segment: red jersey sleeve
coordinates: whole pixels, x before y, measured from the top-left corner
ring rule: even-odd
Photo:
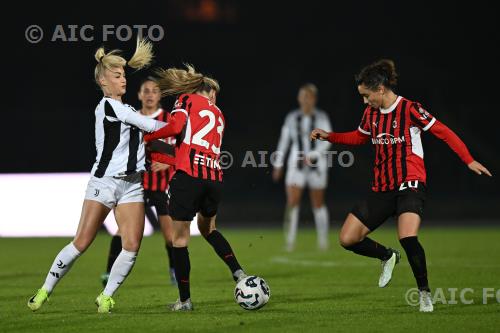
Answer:
[[[361,122],[358,128],[358,131],[366,135],[370,135],[371,131],[371,125],[369,119],[369,114],[371,110],[370,107],[367,107],[364,112],[362,117]]]
[[[436,121],[436,120],[429,112],[424,109],[420,103],[413,103],[410,108],[410,117],[412,124],[418,127],[424,131],[426,131],[432,127]]]
[[[178,112],[181,112],[189,116],[189,111],[191,107],[192,103],[192,102],[189,95],[187,94],[181,94],[177,99],[171,112],[170,111],[171,116]]]
[[[153,152],[152,154],[151,152],[151,157],[152,161],[160,162],[161,163],[171,165],[175,165],[175,157],[170,155],[166,155],[161,153]]]
[[[166,126],[155,132],[144,135],[144,140],[147,142],[157,139],[170,137],[175,136],[180,133],[186,124],[187,120],[189,116],[189,111],[191,107],[192,102],[190,101],[190,97],[186,94],[181,94],[178,98],[174,104],[173,110],[170,113]]]
[[[475,160],[473,158],[464,142],[450,129],[445,125],[438,121],[436,121],[434,126],[431,127],[430,132],[438,138],[444,141],[459,157],[465,164],[469,164]]]

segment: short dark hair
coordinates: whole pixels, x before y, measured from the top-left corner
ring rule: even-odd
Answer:
[[[157,84],[158,84],[158,80],[154,77],[152,76],[148,76],[144,78],[143,78],[140,83],[140,86],[138,87],[142,87],[146,82],[153,82]]]
[[[366,86],[369,90],[376,90],[380,84],[392,90],[396,89],[397,83],[397,76],[395,65],[393,61],[388,59],[381,59],[365,67],[355,76],[355,80],[357,85],[362,85]]]

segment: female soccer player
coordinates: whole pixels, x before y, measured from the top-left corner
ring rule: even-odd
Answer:
[[[143,176],[143,180],[145,205],[145,213],[149,220],[159,222],[160,227],[165,241],[165,247],[168,258],[170,281],[171,284],[176,284],[172,255],[172,221],[168,211],[168,198],[166,192],[169,180],[174,171],[174,166],[169,164],[160,163],[156,161],[152,163],[152,170],[145,172]],[[138,97],[142,104],[142,106],[139,112],[144,116],[164,122],[168,121],[170,114],[161,108],[160,102],[161,98],[161,93],[155,78],[149,77],[142,82],[138,93]],[[156,140],[145,146],[146,150],[147,160],[152,161],[151,156],[151,152],[155,151],[164,153],[173,156],[174,150],[175,139],[169,138],[162,140]],[[112,238],[109,252],[106,272],[101,277],[103,284],[106,284],[113,264],[122,249],[121,237],[119,233]],[[156,214],[151,210],[154,206]]]
[[[166,124],[141,115],[132,107],[121,102],[126,90],[125,65],[139,70],[149,64],[153,56],[151,43],[139,39],[135,53],[128,62],[118,54],[117,49],[107,53],[101,46],[94,55],[98,63],[95,68],[95,79],[104,94],[95,111],[95,132],[97,156],[87,188],[79,225],[74,239],[58,253],[48,273],[44,284],[28,302],[28,307],[34,311],[38,310],[48,298],[59,281],[69,270],[74,262],[91,244],[110,210],[115,208],[115,215],[122,237],[123,247],[111,269],[109,279],[103,291],[96,299],[99,313],[109,313],[115,304],[112,296],[125,279],[134,265],[143,234],[144,222],[144,205],[142,179],[142,173],[144,169],[145,153],[141,130],[151,132],[159,129]]]
[[[196,72],[189,64],[186,70],[173,68],[158,71],[159,85],[163,95],[180,95],[175,103],[169,123],[161,130],[145,136],[145,141],[176,136],[176,170],[169,187],[169,209],[173,222],[173,245],[174,265],[180,297],[170,308],[174,311],[191,311],[193,307],[190,297],[190,263],[188,251],[188,245],[190,237],[190,222],[196,214],[200,232],[230,269],[234,280],[238,281],[246,276],[238,262],[228,242],[216,228],[215,222],[218,206],[221,199],[222,181],[222,171],[219,158],[225,124],[224,116],[216,104],[216,96],[220,89],[217,81]]]
[[[379,279],[379,287],[385,287],[391,279],[393,269],[400,259],[399,251],[388,248],[366,237],[393,215],[397,216],[399,241],[405,251],[419,289],[420,312],[433,312],[433,307],[427,275],[425,252],[417,237],[424,207],[426,184],[426,174],[423,158],[423,150],[420,137],[421,132],[429,131],[438,138],[446,142],[449,146],[472,171],[480,175],[484,174],[491,176],[490,172],[472,157],[466,146],[454,132],[437,120],[418,103],[409,100],[396,94],[397,74],[392,60],[381,60],[363,68],[356,78],[359,92],[367,106],[364,112],[360,125],[357,130],[345,133],[329,133],[321,129],[316,129],[311,132],[311,139],[327,140],[333,143],[358,145],[370,142],[374,145],[375,151],[374,176],[371,194],[363,201],[356,205],[346,219],[340,233],[340,243],[344,248],[357,254],[380,259],[382,263],[382,272]]]
[[[327,142],[309,141],[309,135],[312,129],[320,127],[330,132],[331,127],[328,115],[323,111],[316,109],[317,87],[310,83],[300,87],[298,95],[299,110],[295,110],[289,113],[282,128],[277,150],[277,157],[274,162],[273,179],[276,183],[283,175],[284,156],[291,144],[291,149],[288,160],[285,184],[286,184],[287,204],[285,211],[284,220],[286,243],[286,250],[291,252],[294,248],[299,218],[300,200],[305,186],[309,187],[309,191],[317,233],[317,244],[319,249],[324,250],[328,249],[328,238],[329,220],[327,207],[324,203],[324,195],[328,180],[327,159],[325,153],[331,145]]]

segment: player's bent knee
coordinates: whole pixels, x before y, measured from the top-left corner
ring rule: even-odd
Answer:
[[[350,235],[346,235],[340,234],[339,237],[339,242],[342,247],[346,248],[358,243],[362,240],[361,239],[354,237],[353,237]]]
[[[127,251],[134,252],[138,252],[141,244],[141,241],[139,240],[131,239],[125,241],[122,237],[122,248],[126,250]]]
[[[346,248],[356,244],[362,241],[364,237],[362,234],[355,233],[346,231],[342,229],[339,235],[339,242],[342,247]]]

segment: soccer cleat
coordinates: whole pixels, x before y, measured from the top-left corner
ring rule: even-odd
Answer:
[[[432,299],[430,291],[423,290],[419,290],[419,298],[420,308],[420,312],[433,312],[433,306]]]
[[[392,273],[394,268],[397,263],[399,263],[401,256],[399,252],[399,251],[392,249],[388,249],[392,251],[392,254],[390,258],[384,261],[382,261],[382,271],[379,280],[379,287],[382,288],[386,286],[390,281],[392,277]]]
[[[238,283],[245,278],[249,276],[248,275],[244,273],[244,271],[240,269],[233,273],[233,279],[234,279],[236,283]]]
[[[175,274],[175,270],[174,268],[170,268],[169,270],[170,280],[171,285],[177,285],[177,282]]]
[[[176,299],[178,300],[174,303],[169,305],[171,311],[190,311],[194,310],[194,308],[190,299],[185,300],[187,301],[181,302],[180,299]]]
[[[30,298],[27,304],[29,308],[33,311],[37,311],[45,302],[49,300],[49,294],[43,287],[37,291],[37,293]]]
[[[109,273],[105,272],[107,273],[103,273],[100,277],[103,287],[106,287],[109,277]]]
[[[98,313],[110,313],[112,308],[114,307],[115,303],[111,296],[104,295],[102,292],[97,298],[96,297],[95,303],[98,307]]]

